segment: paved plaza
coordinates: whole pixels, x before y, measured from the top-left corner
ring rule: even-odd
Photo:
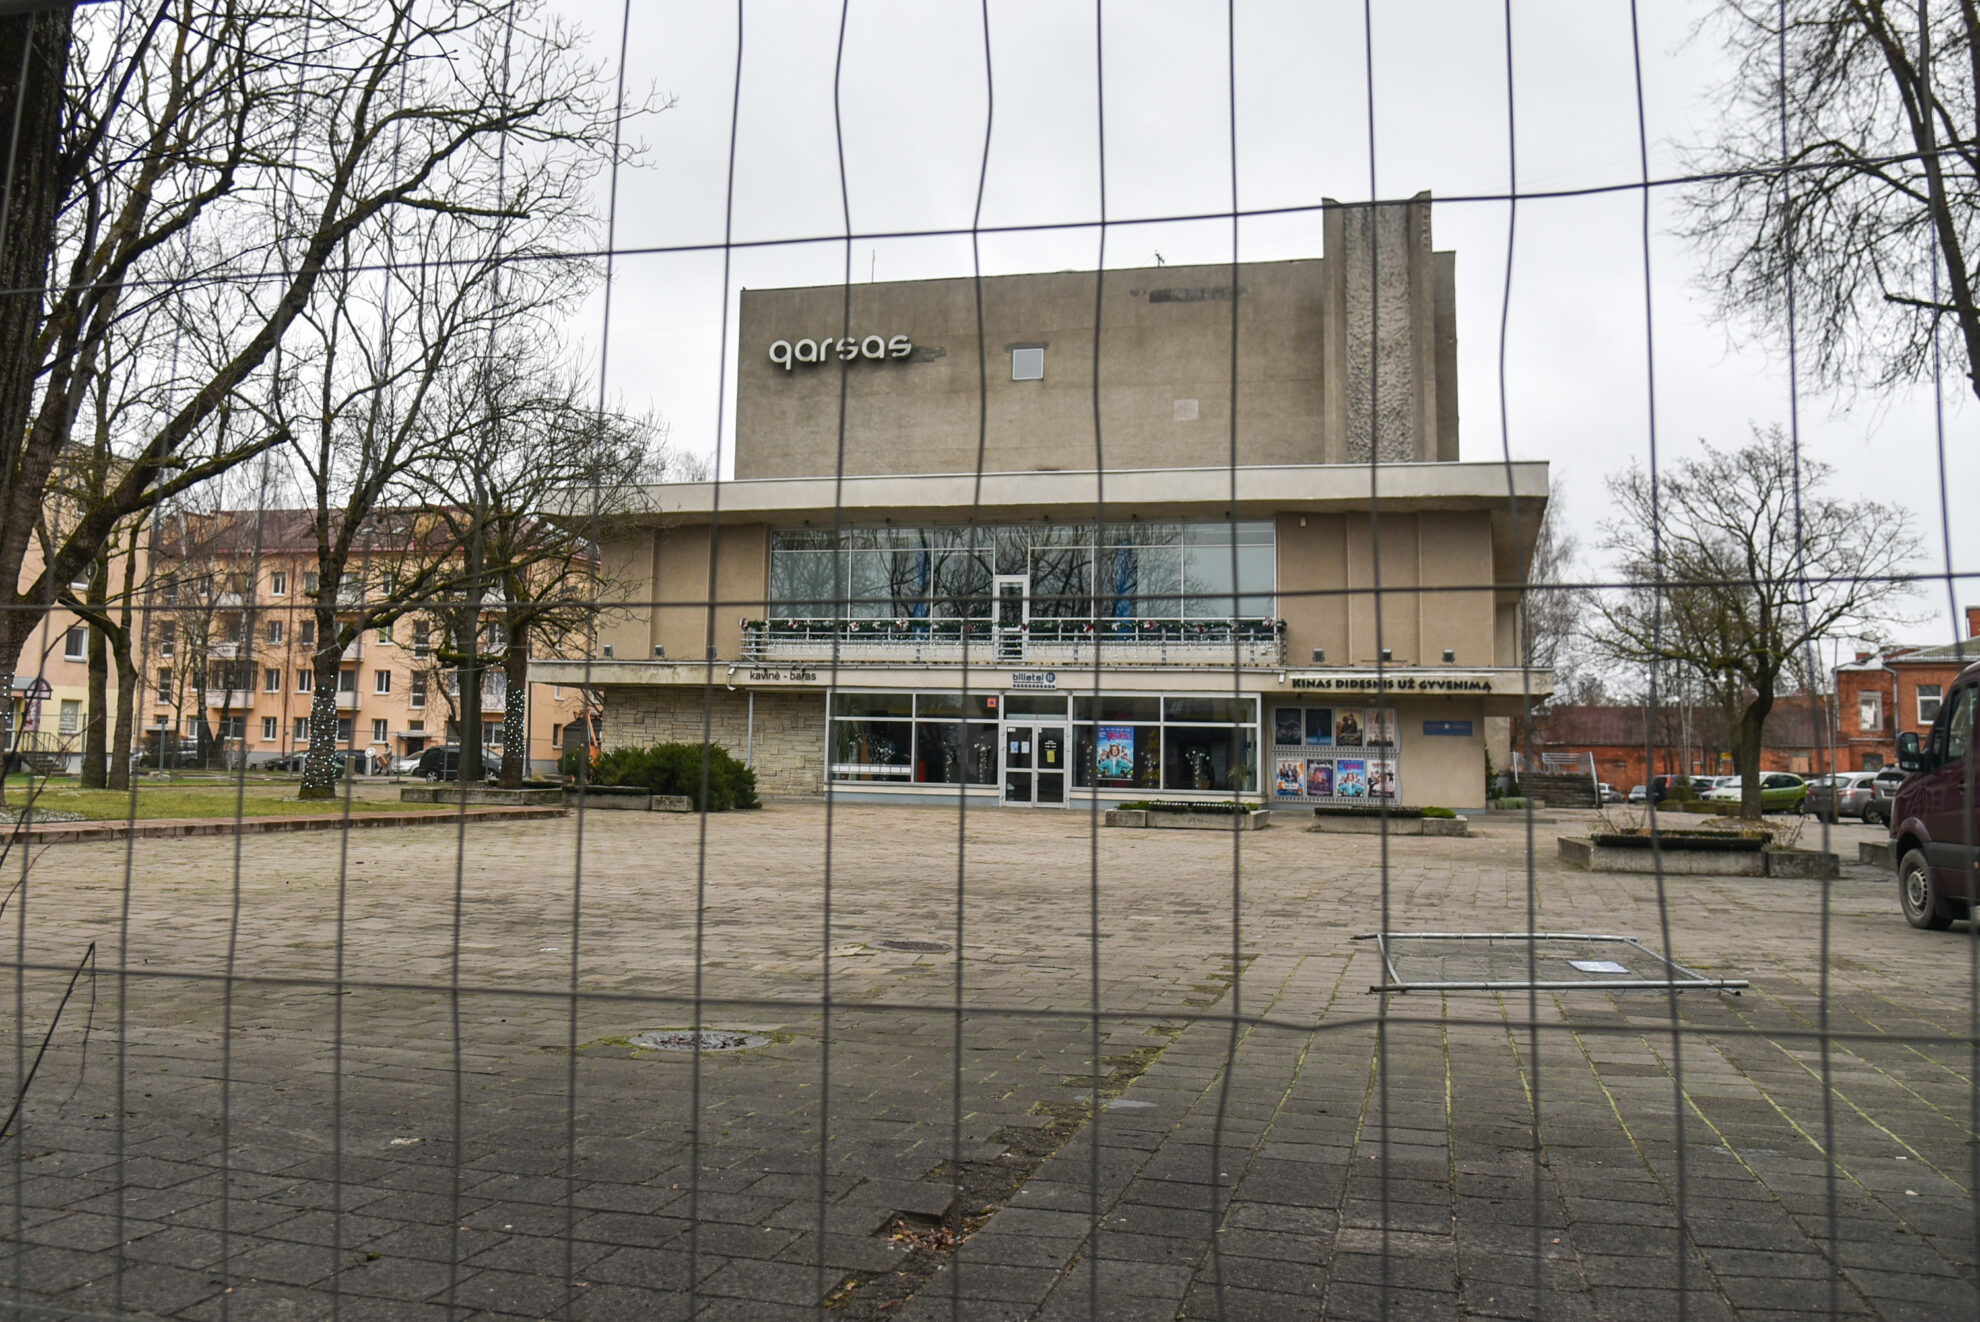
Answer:
[[[1885,874],[1850,863],[1831,886],[1825,974],[1821,882],[1695,877],[1656,879],[1575,872],[1554,861],[1555,826],[1494,818],[1468,840],[1319,835],[1290,813],[1260,833],[1098,830],[1085,813],[785,803],[713,818],[629,813],[439,829],[58,845],[39,850],[3,916],[26,961],[3,1021],[11,1079],[29,1069],[89,943],[98,961],[76,981],[0,1158],[3,1296],[23,1318],[135,1314],[192,1319],[688,1318],[1367,1318],[1750,1319],[1826,1316],[1930,1320],[1975,1315],[1974,947],[1969,933],[1909,930]],[[1371,997],[1386,895],[1389,930],[1606,932],[1637,936],[1703,973],[1751,980],[1743,995],[1689,991],[1672,1007],[1661,992],[1427,993]],[[646,1048],[638,1035],[692,1024],[762,1038],[747,1050],[699,1055]],[[1851,861],[1865,828],[1845,826],[1833,846]]]

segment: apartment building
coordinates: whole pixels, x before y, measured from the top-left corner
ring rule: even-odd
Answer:
[[[167,518],[154,539],[140,666],[147,687],[140,706],[145,746],[170,754],[200,756],[215,743],[230,763],[253,766],[291,757],[309,749],[309,714],[319,685],[334,685],[339,716],[337,746],[369,753],[376,764],[459,738],[459,671],[441,661],[446,624],[424,609],[362,633],[346,648],[335,675],[317,673],[315,604],[319,590],[315,544],[308,511],[281,510]],[[524,696],[528,737],[526,766],[550,771],[561,754],[565,727],[582,721],[583,701],[578,689],[556,684],[530,684]],[[398,558],[361,546],[339,595],[348,600],[385,592]],[[507,682],[499,668],[483,672],[483,747],[498,753],[503,747]],[[504,644],[492,602],[483,616],[481,649],[491,653]]]

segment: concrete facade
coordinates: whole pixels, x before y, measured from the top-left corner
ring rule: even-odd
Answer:
[[[740,310],[736,476],[739,480],[912,472],[1012,472],[1173,467],[1190,455],[1251,465],[1367,462],[1372,412],[1380,412],[1380,459],[1398,463],[1457,459],[1454,257],[1431,249],[1429,201],[1425,197],[1403,207],[1329,207],[1325,223],[1327,258],[1267,263],[1227,265],[1052,273],[742,292]],[[911,345],[902,356],[842,358],[841,343],[870,337]],[[1015,380],[1013,353],[1042,350],[1042,376]],[[798,362],[797,348],[830,341],[827,361]]]

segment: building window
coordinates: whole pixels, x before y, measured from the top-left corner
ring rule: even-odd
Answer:
[[[174,621],[163,621],[159,627],[159,648],[160,656],[166,658],[173,657],[176,639],[176,626]]]
[[[282,686],[282,671],[278,668],[264,668],[264,691],[270,693],[280,693]]]
[[[337,742],[341,745],[347,745],[352,741],[354,733],[354,718],[348,717],[339,717],[337,723]]]
[[[376,642],[381,645],[393,645],[393,626],[388,623],[379,627],[376,632]]]
[[[562,734],[562,724],[552,723],[550,731],[550,744],[553,749],[561,748]]]
[[[484,746],[491,747],[502,747],[504,740],[504,727],[502,722],[484,722],[483,737]]]
[[[353,667],[339,670],[338,679],[338,692],[343,693],[356,693],[355,672]]]
[[[1881,701],[1881,692],[1861,692],[1858,701],[1858,728],[1861,733],[1870,734],[1881,734],[1883,729]]]
[[[1044,347],[1027,347],[1012,349],[1012,381],[1041,380],[1044,374]]]
[[[557,685],[553,687],[553,692],[552,696],[554,701],[563,701],[563,690],[561,685]]]
[[[1919,684],[1916,691],[1917,711],[1919,724],[1928,726],[1936,720],[1941,705],[1942,687],[1936,684]]]
[[[266,742],[274,742],[278,737],[278,718],[273,716],[263,716],[261,723],[261,741]]]
[[[216,724],[218,738],[222,740],[244,742],[246,736],[244,715],[231,715],[220,718]]]
[[[79,731],[81,723],[81,700],[66,699],[61,701],[58,720],[58,732],[62,734],[73,734]]]
[[[86,659],[87,629],[79,626],[66,630],[64,641],[64,659],[71,661],[82,661]]]
[[[299,667],[296,673],[296,692],[301,693],[309,693],[313,691],[314,685],[314,670],[310,667]]]
[[[415,622],[413,626],[413,645],[415,656],[423,658],[430,654],[431,646],[431,623],[422,619]]]
[[[374,671],[374,693],[382,695],[392,692],[392,672],[387,669],[379,669]]]
[[[1276,582],[1275,536],[1271,521],[1168,523],[1137,521],[1110,525],[1075,524],[851,529],[837,535],[821,530],[781,530],[773,534],[770,573],[771,618],[778,621],[887,620],[937,639],[957,637],[959,626],[915,621],[988,620],[992,613],[994,576],[1025,578],[1024,613],[1034,639],[1088,638],[1104,626],[1110,638],[1168,637],[1190,622],[1239,619],[1261,628],[1274,618]],[[987,626],[971,632],[989,644]]]
[[[305,593],[314,595],[319,591],[320,577],[316,571],[308,571],[303,574],[303,588]]]
[[[161,703],[169,703],[172,699],[172,680],[173,672],[171,667],[162,667],[157,670],[156,700]]]
[[[184,728],[186,737],[197,739],[201,732],[201,723],[198,717],[194,716],[184,718]]]
[[[306,745],[309,737],[309,717],[295,717],[293,724],[293,738],[296,743]]]
[[[407,721],[407,733],[410,735],[423,735],[424,731],[424,721],[416,719]]]
[[[280,571],[271,572],[270,581],[270,595],[278,597],[286,596],[288,591],[288,576],[286,572]]]
[[[314,620],[305,620],[298,623],[298,641],[301,646],[315,646],[316,627]]]
[[[832,723],[832,777],[835,781],[991,785],[999,782],[997,698],[981,694],[841,693],[836,695]]]
[[[269,644],[280,645],[284,640],[284,623],[279,620],[273,620],[268,623],[267,637]]]
[[[372,743],[385,743],[389,742],[388,723],[387,719],[373,719],[372,726]]]
[[[415,672],[410,676],[409,705],[413,708],[423,708],[426,704],[428,676],[425,672]]]

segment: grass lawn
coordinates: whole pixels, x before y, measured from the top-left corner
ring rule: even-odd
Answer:
[[[346,806],[341,790],[336,800],[298,800],[295,782],[249,783],[241,796],[235,786],[209,784],[193,787],[141,785],[137,792],[137,818],[146,819],[233,817],[237,810],[245,817],[340,814]],[[76,814],[87,820],[126,820],[131,814],[130,794],[122,791],[84,790],[68,785],[44,786],[35,799],[36,810]],[[353,814],[383,811],[420,811],[420,805],[402,805],[392,800],[353,797],[348,805]],[[24,780],[10,777],[7,782],[7,807],[9,817],[22,806],[29,790]]]

